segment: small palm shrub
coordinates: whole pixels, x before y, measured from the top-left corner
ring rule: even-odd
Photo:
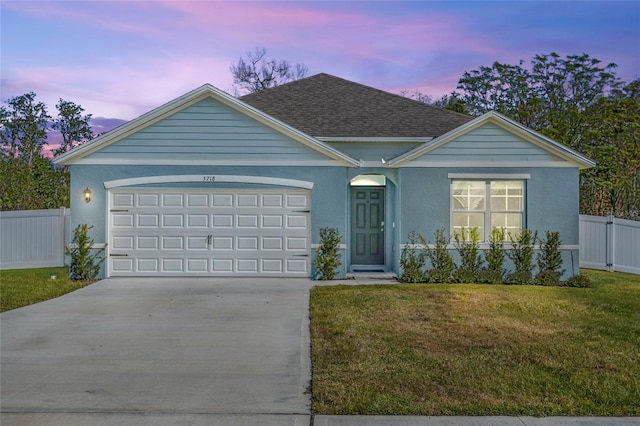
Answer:
[[[454,244],[461,258],[461,264],[454,269],[453,276],[453,281],[459,283],[473,283],[477,281],[479,272],[482,265],[482,259],[479,252],[479,237],[477,227],[472,227],[468,231],[463,228],[461,234],[457,233],[454,234]]]
[[[445,236],[445,232],[441,229],[437,229],[434,235],[435,237],[434,247],[427,250],[426,255],[431,262],[432,267],[427,272],[427,281],[431,283],[443,283],[450,282],[454,266],[453,258],[448,249],[448,240]]]
[[[424,270],[426,262],[426,253],[424,247],[426,247],[427,243],[423,236],[415,231],[411,231],[408,235],[408,242],[402,251],[400,259],[400,265],[402,269],[402,273],[399,279],[401,282],[410,283],[421,283],[426,281]],[[423,246],[420,248],[417,246],[419,245]]]
[[[339,251],[339,246],[342,239],[337,228],[324,227],[320,229],[320,245],[316,248],[315,257],[317,274],[316,279],[323,280],[331,280],[336,277],[338,268],[341,264],[341,255]]]
[[[510,235],[512,245],[512,249],[507,252],[507,256],[514,262],[514,272],[507,276],[506,283],[520,285],[532,283],[533,275],[533,264],[534,246],[538,238],[537,231],[534,233],[528,229],[523,229],[517,239]]]
[[[71,279],[75,281],[90,281],[95,280],[100,270],[100,266],[104,259],[101,255],[104,249],[98,249],[93,252],[94,240],[88,237],[88,231],[94,227],[86,224],[80,224],[74,229],[72,243],[70,246],[65,247],[65,253],[72,258],[69,268],[69,274]]]

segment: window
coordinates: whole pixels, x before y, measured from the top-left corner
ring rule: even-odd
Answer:
[[[451,192],[452,226],[452,233],[462,235],[464,229],[464,238],[468,240],[470,228],[477,228],[480,241],[489,241],[492,228],[502,228],[505,232],[505,237],[508,241],[510,233],[514,238],[519,235],[523,225],[524,197],[524,181],[520,180],[453,180]]]

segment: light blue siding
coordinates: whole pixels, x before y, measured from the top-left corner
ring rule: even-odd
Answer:
[[[210,98],[207,98],[95,152],[86,156],[86,160],[116,160],[120,159],[135,160],[174,160],[259,161],[321,161],[331,160],[327,156],[233,109]]]
[[[327,144],[356,159],[367,161],[379,161],[382,159],[389,160],[413,149],[417,147],[421,143],[411,142],[329,142]]]
[[[501,162],[508,163],[521,162],[541,163],[562,162],[564,160],[528,141],[492,123],[487,123],[482,126],[467,133],[415,159],[415,162],[436,164],[462,162]]]

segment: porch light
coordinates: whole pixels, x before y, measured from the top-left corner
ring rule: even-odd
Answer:
[[[91,201],[91,194],[92,194],[89,188],[87,187],[83,192],[84,198],[87,203]]]

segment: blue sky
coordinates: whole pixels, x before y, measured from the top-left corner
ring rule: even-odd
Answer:
[[[0,2],[1,22],[1,74],[0,91],[2,100],[32,91],[55,112],[55,103],[61,98],[80,104],[92,116],[129,120],[207,82],[227,92],[232,90],[231,63],[259,45],[266,48],[270,57],[307,64],[310,75],[324,72],[395,93],[415,90],[437,97],[454,91],[462,73],[496,61],[515,64],[521,59],[528,62],[534,55],[556,52],[562,56],[586,53],[607,63],[618,63],[617,75],[627,82],[640,77],[640,1],[442,1],[386,2],[356,1],[288,2],[156,1],[4,1]]]

